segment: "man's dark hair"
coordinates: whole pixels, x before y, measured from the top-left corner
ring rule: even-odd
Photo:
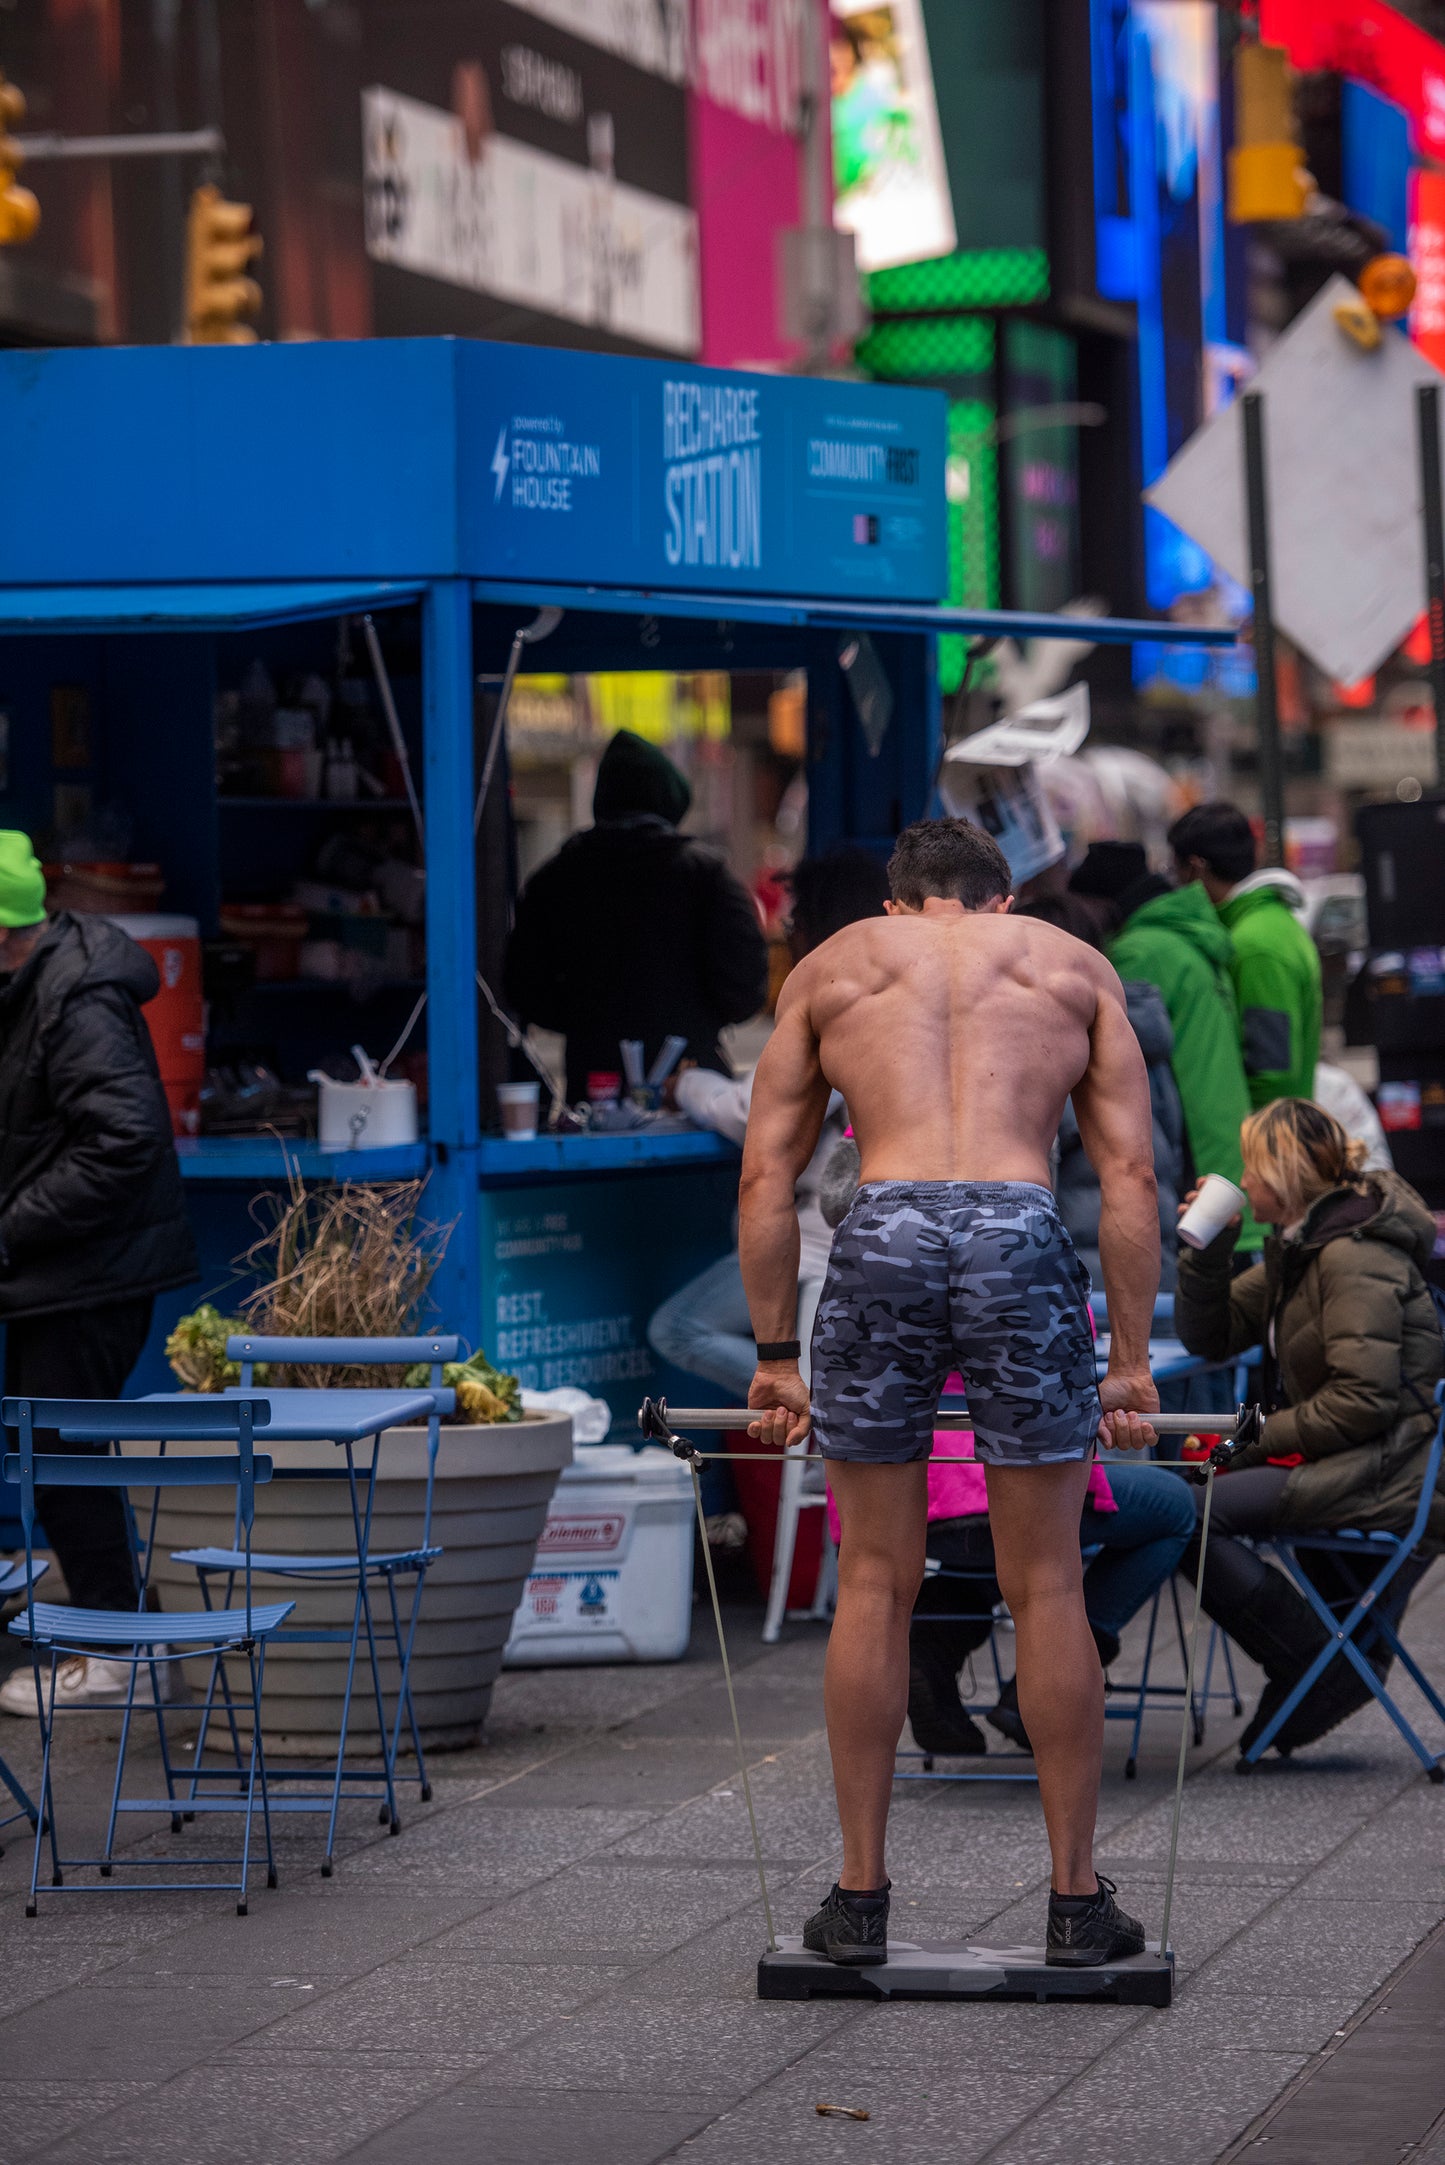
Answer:
[[[794,943],[798,952],[808,952],[846,926],[869,917],[881,916],[889,893],[888,876],[878,858],[864,848],[844,846],[799,862],[788,877],[792,896],[792,920]]]
[[[1248,817],[1234,804],[1221,801],[1191,808],[1168,831],[1169,846],[1179,861],[1199,857],[1217,877],[1235,884],[1255,871],[1257,859],[1255,838]]]
[[[955,817],[916,821],[901,832],[887,868],[893,899],[917,910],[930,895],[960,900],[966,909],[977,909],[1012,892],[1012,876],[1005,855],[996,842],[978,826]]]

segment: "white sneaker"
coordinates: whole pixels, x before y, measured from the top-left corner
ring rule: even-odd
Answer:
[[[129,1688],[131,1665],[94,1656],[74,1655],[62,1659],[57,1670],[54,1702],[57,1709],[124,1705]],[[24,1659],[0,1687],[0,1712],[14,1716],[36,1718],[37,1708],[33,1669],[30,1661]],[[135,1706],[150,1707],[154,1702],[149,1669],[141,1669],[136,1681]],[[48,1663],[42,1663],[42,1688],[49,1694]]]

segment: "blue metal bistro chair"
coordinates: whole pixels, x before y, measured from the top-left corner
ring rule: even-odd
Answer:
[[[1255,1543],[1260,1552],[1276,1558],[1330,1634],[1329,1640],[1236,1766],[1241,1775],[1250,1772],[1334,1659],[1347,1659],[1418,1758],[1432,1784],[1445,1782],[1441,1755],[1430,1751],[1396,1704],[1368,1656],[1369,1648],[1382,1645],[1394,1654],[1440,1720],[1445,1721],[1445,1703],[1403,1645],[1385,1602],[1392,1581],[1423,1539],[1445,1449],[1445,1416],[1442,1412],[1429,1451],[1419,1499],[1409,1528],[1400,1533],[1345,1530],[1272,1536]],[[1352,1560],[1360,1592],[1343,1620],[1334,1613],[1302,1567],[1299,1556],[1310,1551]],[[1436,1392],[1437,1405],[1445,1406],[1444,1384]]]
[[[236,1892],[238,1915],[246,1915],[253,1818],[259,1807],[265,1830],[268,1886],[276,1883],[259,1719],[266,1644],[295,1605],[290,1600],[260,1605],[253,1602],[249,1550],[256,1485],[272,1478],[272,1460],[254,1455],[253,1430],[269,1423],[266,1400],[199,1398],[191,1405],[15,1398],[0,1400],[0,1428],[18,1433],[18,1452],[4,1456],[0,1477],[19,1486],[26,1547],[27,1603],[8,1629],[31,1646],[42,1740],[41,1802],[26,1915],[37,1915],[43,1839],[48,1832],[51,1867],[50,1890],[73,1892],[206,1889]],[[244,1540],[244,1602],[235,1608],[166,1614],[84,1609],[38,1602],[33,1591],[37,1485],[105,1488],[235,1486]],[[195,1810],[243,1814],[244,1830],[240,1855],[186,1859],[187,1866],[232,1867],[239,1877],[216,1880],[124,1879],[112,1891],[90,1883],[66,1887],[65,1870],[91,1866],[106,1880],[151,1862],[114,1856],[114,1836],[119,1813],[161,1813],[177,1824],[174,1791],[161,1800],[121,1796],[139,1671],[147,1669],[160,1727],[158,1672],[168,1664],[197,1653],[242,1655],[248,1668],[253,1721],[251,1748],[237,1796],[200,1801]],[[131,1669],[104,1850],[100,1857],[62,1856],[57,1835],[53,1783],[56,1675],[61,1658],[100,1650]],[[113,1456],[36,1452],[35,1428],[59,1431],[62,1441],[111,1444]],[[235,1450],[169,1457],[169,1443],[232,1444]],[[121,1442],[159,1443],[159,1456],[114,1455]]]
[[[32,1828],[39,1824],[38,1810],[5,1760],[0,1755],[0,1788],[6,1789],[19,1809],[0,1818],[0,1831],[22,1819],[27,1821]],[[0,1603],[28,1590],[30,1583],[24,1562],[13,1559],[0,1563]],[[34,1568],[34,1579],[38,1581],[49,1568],[47,1561],[41,1560]]]
[[[401,1550],[371,1552],[369,1541],[375,1490],[374,1471],[357,1470],[351,1451],[332,1477],[308,1467],[301,1479],[349,1479],[356,1541],[353,1553],[333,1556],[256,1553],[250,1558],[253,1569],[288,1583],[353,1587],[352,1622],[344,1628],[292,1626],[276,1634],[280,1643],[341,1643],[349,1649],[336,1761],[327,1768],[272,1767],[272,1783],[328,1783],[331,1795],[313,1800],[273,1798],[272,1809],[321,1811],[329,1814],[322,1873],[331,1876],[337,1817],[343,1792],[380,1802],[379,1819],[396,1835],[402,1830],[395,1792],[398,1779],[415,1780],[423,1802],[432,1794],[408,1676],[428,1568],[444,1553],[430,1540],[441,1412],[449,1410],[453,1395],[442,1384],[443,1364],[460,1358],[460,1340],[453,1335],[402,1338],[291,1338],[239,1335],[227,1340],[227,1357],[240,1363],[240,1390],[251,1389],[254,1363],[371,1367],[426,1363],[435,1403],[427,1421],[427,1469],[420,1540]],[[201,1783],[230,1779],[243,1761],[244,1744],[227,1690],[223,1665],[216,1661],[205,1694],[189,1789],[193,1800]],[[366,1648],[384,1764],[380,1790],[373,1771],[345,1766],[345,1752],[359,1650]],[[237,1528],[236,1545],[173,1552],[172,1561],[195,1566],[206,1606],[212,1603],[211,1579],[224,1578],[227,1603],[244,1561]],[[207,1768],[202,1762],[220,1691],[231,1748],[230,1764]],[[399,1668],[395,1715],[389,1729],[382,1694],[378,1640],[393,1644]],[[409,1732],[417,1771],[403,1778],[397,1774],[403,1720]],[[409,1619],[403,1625],[398,1598],[398,1580],[414,1580]],[[371,1595],[384,1587],[389,1621],[374,1614]],[[283,1464],[277,1479],[291,1478]]]

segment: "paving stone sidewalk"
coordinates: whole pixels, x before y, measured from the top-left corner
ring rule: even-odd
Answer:
[[[27,1844],[10,1829],[0,1871],[0,2165],[274,2165],[283,2160],[486,2165],[823,2165],[865,2159],[960,2165],[1210,2165],[1224,2155],[1370,2165],[1413,2154],[1445,2106],[1445,2057],[1432,2105],[1427,1971],[1377,2034],[1358,2017],[1445,1916],[1445,1790],[1429,1786],[1385,1719],[1371,1710],[1314,1751],[1240,1781],[1233,1772],[1235,1723],[1217,1703],[1188,1783],[1174,1925],[1182,1982],[1169,2012],[1099,2006],[758,2004],[753,1972],[764,1934],[719,1665],[701,1611],[690,1659],[672,1667],[512,1673],[501,1680],[486,1744],[436,1763],[436,1795],[390,1840],[366,1807],[350,1808],[335,1877],[321,1880],[316,1821],[281,1822],[281,1888],[256,1891],[243,1921],[224,1895],[82,1897],[22,1916]],[[1036,1791],[1024,1786],[916,1783],[898,1789],[891,1860],[901,1935],[1040,1939],[1047,1865]],[[735,1612],[730,1632],[773,1898],[782,1929],[794,1928],[836,1871],[837,1837],[821,1723],[822,1629],[801,1624],[764,1651],[756,1611]],[[1100,1862],[1157,1930],[1167,1855],[1175,1723],[1151,1717],[1138,1781],[1125,1781],[1126,1725],[1109,1725]],[[63,1798],[78,1831],[101,1822],[117,1719],[98,1715],[66,1725]],[[1445,1571],[1416,1596],[1409,1635],[1432,1674],[1445,1673]],[[0,1747],[22,1774],[34,1773],[34,1733],[11,1719],[0,1724]],[[1326,2092],[1341,2083],[1354,2101],[1332,2149]],[[1414,2104],[1391,2090],[1394,2051],[1411,2060]],[[817,2117],[819,2100],[865,2107],[867,2123]],[[1371,2135],[1370,2081],[1395,2103]],[[136,1838],[169,1852],[169,1833]]]

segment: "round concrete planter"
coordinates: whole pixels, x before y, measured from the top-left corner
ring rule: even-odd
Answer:
[[[511,1624],[561,1470],[572,1458],[571,1422],[564,1418],[527,1418],[513,1425],[441,1428],[431,1538],[445,1553],[430,1567],[412,1660],[411,1683],[424,1744],[446,1749],[474,1743],[482,1728]],[[253,1552],[332,1555],[355,1551],[343,1449],[327,1444],[281,1443],[273,1452],[279,1477],[257,1489]],[[266,1736],[282,1746],[336,1742],[347,1659],[346,1644],[273,1645],[266,1656]],[[151,1579],[167,1609],[200,1607],[195,1571],[171,1561],[172,1551],[231,1544],[235,1492],[222,1487],[163,1491]],[[370,1545],[372,1552],[405,1549],[421,1539],[426,1463],[426,1430],[405,1427],[383,1433]],[[354,1589],[285,1582],[255,1574],[257,1598],[294,1597],[293,1625],[350,1629]],[[352,1748],[364,1755],[379,1739],[364,1641],[359,1653],[349,1729]],[[383,1650],[381,1664],[388,1709],[394,1710],[398,1664]],[[142,1534],[148,1525],[151,1493],[132,1491]],[[209,1665],[185,1664],[192,1691],[203,1689]],[[403,1622],[408,1618],[413,1585],[403,1579],[397,1587]],[[372,1583],[375,1614],[388,1616],[384,1584]],[[356,1447],[358,1465],[370,1464],[370,1444]]]

